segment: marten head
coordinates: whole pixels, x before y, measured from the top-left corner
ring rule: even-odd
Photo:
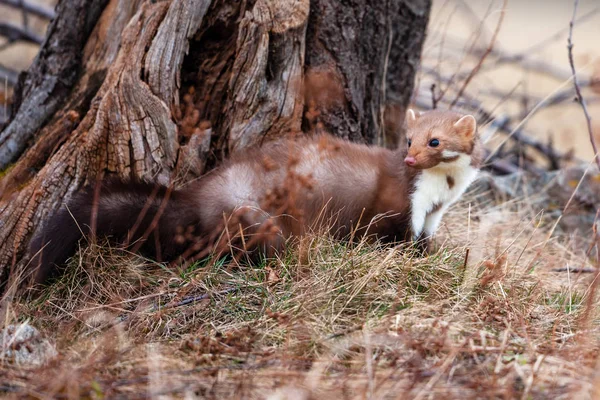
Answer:
[[[404,161],[409,167],[420,169],[428,169],[440,166],[450,166],[460,159],[470,158],[474,150],[477,136],[475,118],[471,115],[465,115],[449,111],[431,111],[418,114],[409,108],[406,116],[407,130],[406,135],[407,139],[408,153]]]

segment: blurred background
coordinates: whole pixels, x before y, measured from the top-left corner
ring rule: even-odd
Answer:
[[[567,51],[567,40],[574,2],[562,0],[533,0],[527,1],[507,0],[434,0],[426,44],[423,50],[423,60],[415,91],[414,102],[419,109],[446,108],[452,104],[459,109],[476,112],[483,123],[490,122],[494,116],[497,124],[504,124],[487,146],[493,151],[501,143],[511,144],[507,138],[510,133],[531,137],[540,145],[550,144],[558,151],[586,161],[592,157],[586,121],[580,105],[576,103]],[[35,57],[57,0],[0,0],[0,123],[6,118],[8,105],[19,71],[26,69]],[[600,36],[600,3],[596,0],[580,0],[578,7],[572,39],[574,44],[573,55],[584,97],[588,104],[596,140],[600,142],[600,47],[597,43]],[[529,149],[528,157],[541,162],[548,161]]]
[[[44,38],[49,21],[54,15],[54,6],[58,0],[0,0],[0,125],[7,119],[7,108],[12,93],[12,89],[17,81],[19,72],[27,69],[35,57]]]
[[[567,48],[569,24],[573,15],[574,2],[565,0],[492,1],[472,0],[434,0],[416,98],[417,105],[423,108],[432,108],[432,83],[436,98],[442,96],[439,107],[443,108],[454,101],[468,76],[482,60],[481,67],[473,76],[456,106],[485,111],[510,122],[509,133],[518,127],[525,133],[544,143],[552,139],[556,150],[564,152],[574,151],[575,156],[590,161],[592,154],[586,122],[581,106],[574,101],[575,95]],[[600,141],[600,47],[597,42],[600,35],[600,3],[596,0],[580,0],[578,7],[572,36],[574,62],[592,120],[596,141]],[[494,140],[504,141],[502,134]]]

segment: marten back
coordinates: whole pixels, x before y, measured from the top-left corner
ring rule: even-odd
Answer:
[[[43,282],[75,252],[78,240],[85,236],[111,236],[112,240],[161,261],[170,261],[179,256],[191,260],[205,253],[199,249],[204,243],[207,251],[219,253],[223,244],[235,248],[239,239],[245,250],[281,249],[285,239],[312,231],[327,231],[340,238],[365,234],[387,241],[417,240],[434,234],[446,209],[459,198],[476,176],[480,159],[475,117],[449,112],[433,112],[417,115],[410,109],[408,115],[407,146],[394,151],[347,142],[327,135],[296,139],[285,139],[239,153],[209,174],[180,190],[173,190],[155,183],[104,181],[96,191],[93,186],[75,194],[68,204],[47,221],[32,242],[29,254],[34,255],[32,265],[38,268],[34,281]],[[221,233],[227,233],[215,241]]]
[[[98,188],[92,185],[76,193],[67,204],[50,217],[30,242],[29,253],[33,255],[31,265],[34,270],[34,283],[43,282],[56,275],[67,260],[75,253],[79,240],[83,237],[95,236],[101,238],[106,236],[116,243],[129,245],[143,254],[161,261],[170,261],[183,253],[191,244],[194,238],[200,235],[201,223],[193,193],[189,191],[173,190],[160,184],[143,182],[123,182],[113,178],[100,183]]]
[[[237,155],[207,175],[181,189],[171,190],[156,183],[124,182],[114,179],[102,182],[96,191],[94,185],[74,194],[66,206],[50,217],[32,240],[29,251],[32,267],[37,269],[34,282],[43,282],[55,274],[76,249],[78,241],[85,236],[108,237],[115,243],[130,245],[131,251],[138,251],[159,261],[172,261],[180,256],[189,261],[208,251],[218,253],[228,246],[236,246],[242,231],[244,236],[241,245],[253,254],[266,253],[282,248],[285,239],[312,231],[328,230],[336,237],[345,238],[360,223],[363,229],[354,233],[358,236],[365,232],[387,240],[402,240],[409,237],[409,196],[412,174],[402,167],[401,153],[351,143],[328,136],[279,141]],[[370,224],[370,219],[380,214],[389,215],[385,220]],[[225,239],[217,238],[225,230],[227,234]]]

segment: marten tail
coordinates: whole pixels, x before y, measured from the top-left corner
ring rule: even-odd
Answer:
[[[191,239],[199,237],[201,230],[198,209],[193,193],[183,190],[175,190],[158,184],[142,182],[124,182],[116,180],[106,180],[97,186],[93,185],[75,194],[69,202],[46,221],[30,243],[29,251],[34,283],[42,283],[59,273],[66,260],[74,254],[80,239],[94,235],[98,237],[107,236],[113,242],[126,245],[133,249],[156,259],[168,261],[180,255],[190,247]]]

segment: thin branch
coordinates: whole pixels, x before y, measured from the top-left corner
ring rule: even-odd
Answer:
[[[8,76],[5,76],[4,79],[3,98],[4,96],[3,103],[3,112],[0,117],[0,130],[1,132],[4,128],[8,119]]]
[[[509,138],[516,142],[527,146],[533,148],[546,157],[553,169],[557,168],[561,160],[566,159],[572,159],[572,155],[567,153],[563,154],[550,145],[546,144],[534,139],[534,135],[526,133],[520,126],[515,129],[511,127],[513,118],[505,115],[498,116],[494,116],[497,107],[510,97],[517,86],[515,86],[507,93],[498,91],[486,90],[481,92],[500,97],[500,101],[497,106],[490,108],[486,108],[476,99],[471,96],[466,91],[462,96],[462,106],[480,114],[480,120],[483,125],[491,122],[494,127],[500,131],[511,134]],[[534,99],[537,104],[533,111],[539,110],[543,107],[551,106],[572,98],[573,94],[573,89],[569,89],[557,93],[545,99]],[[434,69],[423,67],[421,69],[425,74],[433,76],[432,80],[443,82],[448,82],[449,80]],[[424,94],[427,87],[431,93],[431,87],[425,86],[421,89],[423,93],[422,98],[417,99],[417,104],[424,109],[428,109],[432,106],[426,102]],[[448,104],[442,99],[442,104]],[[436,96],[434,99],[439,100]]]
[[[19,0],[19,5],[17,6],[21,9],[22,13],[22,17],[23,27],[27,30],[29,30],[29,19],[28,12],[24,5],[24,0]]]
[[[505,115],[497,116],[493,115],[494,111],[483,107],[481,103],[469,96],[465,93],[460,102],[461,108],[471,110],[479,115],[478,120],[480,120],[482,125],[492,123],[488,128],[507,133],[508,137],[504,141],[512,140],[517,143],[533,149],[547,159],[551,169],[557,169],[563,160],[573,160],[574,156],[570,152],[564,153],[559,152],[550,144],[546,144],[537,140],[531,135],[522,130],[520,125],[516,129],[512,128],[511,118]],[[529,171],[538,173],[541,170],[530,163],[524,164],[515,163],[514,159],[502,158],[497,149],[493,152],[486,152],[485,156],[487,168],[502,174],[512,173],[524,167]],[[430,96],[426,95],[424,87],[422,92],[415,100],[415,104],[419,107],[425,109],[431,109],[431,103]]]
[[[438,100],[436,97],[435,90],[436,92],[436,83],[432,83],[430,88],[432,103],[432,109],[434,110],[437,108]]]
[[[6,37],[9,41],[13,41],[20,40],[33,43],[40,45],[43,43],[43,37],[36,34],[28,31],[20,27],[7,23],[0,23],[0,36]]]
[[[552,269],[552,272],[561,272],[582,273],[593,273],[597,272],[597,268],[593,268],[581,267],[582,268],[575,267],[571,267],[567,266],[567,267],[560,268],[556,268]]]
[[[566,89],[555,94],[550,98],[545,101],[541,109],[562,105],[566,102],[572,102],[575,96],[575,90],[571,87]],[[505,99],[508,93],[504,91],[493,88],[485,88],[478,91],[479,94],[489,96]],[[523,101],[524,98],[536,104],[542,101],[542,98],[537,96],[531,95],[526,96],[520,93],[511,93],[509,97],[513,100]],[[600,101],[600,96],[599,96],[586,99],[588,104],[596,103]],[[529,108],[527,114],[531,109],[533,108]]]
[[[564,82],[556,89],[551,93],[534,106],[529,112],[517,125],[497,147],[491,152],[490,156],[487,157],[484,162],[488,162],[493,155],[514,135],[514,133],[527,123],[537,111],[543,107],[546,102],[551,98],[560,90],[569,83],[573,76],[571,76],[568,80]]]
[[[17,84],[19,72],[9,68],[1,64],[0,65],[0,81],[3,86],[5,82],[6,82],[8,86],[13,86]]]
[[[538,141],[534,139],[529,135],[525,134],[521,129],[516,129],[513,133],[511,138],[517,142],[526,145],[535,149],[545,156],[547,157],[553,169],[558,169],[560,160],[566,156],[559,153],[551,146]],[[512,132],[510,125],[510,119],[506,117],[496,119],[491,123],[498,129],[505,132]]]
[[[463,0],[458,0],[459,6],[462,11],[464,16],[469,20],[468,24],[471,25],[471,29],[478,31],[476,36],[476,40],[480,40],[482,43],[487,41],[487,40],[493,33],[483,24],[478,15],[467,1]],[[485,15],[489,15],[489,12],[496,1],[490,0],[489,5],[488,11]]]
[[[514,55],[501,49],[494,48],[490,54],[490,57],[495,57],[494,62],[489,62],[482,66],[479,72],[493,70],[502,65],[505,59],[506,63],[513,62],[518,62],[519,67],[530,70],[534,70],[555,79],[562,81],[567,79],[572,75],[568,67],[564,68],[540,59],[533,59],[530,57],[524,57],[519,60],[512,61],[508,60]],[[453,53],[451,56],[458,58],[463,54],[463,50],[460,39],[448,35],[446,42],[446,49]],[[474,48],[471,55],[474,57],[480,57],[487,50],[483,48]],[[468,77],[467,71],[456,74],[452,79],[460,80]],[[588,86],[591,79],[583,77],[580,83],[583,86]]]
[[[483,29],[484,24],[487,18],[490,14],[493,4],[493,0],[489,2],[489,5],[484,16],[481,20],[477,28],[470,46],[468,50],[464,52],[464,46],[461,46],[461,58],[454,72],[450,78],[449,82],[443,90],[440,86],[440,92],[437,98],[438,103],[444,97],[450,88],[454,86],[455,79],[460,76],[460,71],[464,62],[466,61],[467,57],[473,53],[476,46],[477,41],[479,38]],[[438,66],[439,69],[439,63]]]
[[[51,9],[47,7],[25,0],[0,0],[0,4],[2,4],[16,8],[19,8],[26,12],[36,16],[50,20],[55,17],[55,12]]]
[[[450,105],[450,108],[454,107],[462,95],[473,78],[481,68],[484,61],[487,57],[492,51],[494,46],[501,26],[506,12],[507,0],[504,0],[501,13],[499,18],[491,40],[487,48],[483,54],[480,58],[477,64],[470,72],[459,91],[458,91],[457,95]]]
[[[506,63],[513,63],[518,62],[520,63],[535,54],[542,50],[550,44],[562,38],[568,32],[568,28],[564,28],[555,32],[555,33],[539,42],[518,53],[510,55],[494,50],[498,57],[497,62],[493,65],[488,64],[488,68],[483,69],[496,68]],[[600,12],[600,7],[597,7],[575,20],[578,23],[585,22],[593,17]]]
[[[444,59],[445,42],[449,27],[453,17],[458,8],[456,5],[448,17],[445,24],[443,33],[440,40],[439,48],[437,58],[436,70],[440,70]],[[439,100],[444,94],[444,90],[440,90],[440,97],[436,97],[434,92],[434,88],[432,86],[432,98],[433,108],[435,109]],[[441,82],[436,82],[438,87],[441,88]],[[449,83],[445,90],[447,91],[451,84]],[[458,68],[453,75],[454,77],[458,72]],[[462,59],[461,64],[462,66]]]
[[[567,43],[568,57],[573,77],[573,81],[576,93],[577,99],[583,110],[586,119],[589,137],[594,154],[595,159],[599,169],[600,169],[600,161],[598,149],[595,140],[591,121],[591,117],[589,114],[585,100],[582,95],[574,63],[573,54],[572,52],[573,46],[572,38],[574,23],[576,16],[579,0],[575,0],[573,10],[573,15],[569,25],[569,33]]]
[[[212,293],[205,293],[200,295],[187,297],[180,301],[176,303],[171,302],[161,307],[159,304],[155,304],[150,311],[151,312],[162,310],[170,308],[174,308],[196,303],[203,300],[207,299],[215,295],[223,295],[237,291],[242,288],[228,288],[221,291],[216,292]]]

